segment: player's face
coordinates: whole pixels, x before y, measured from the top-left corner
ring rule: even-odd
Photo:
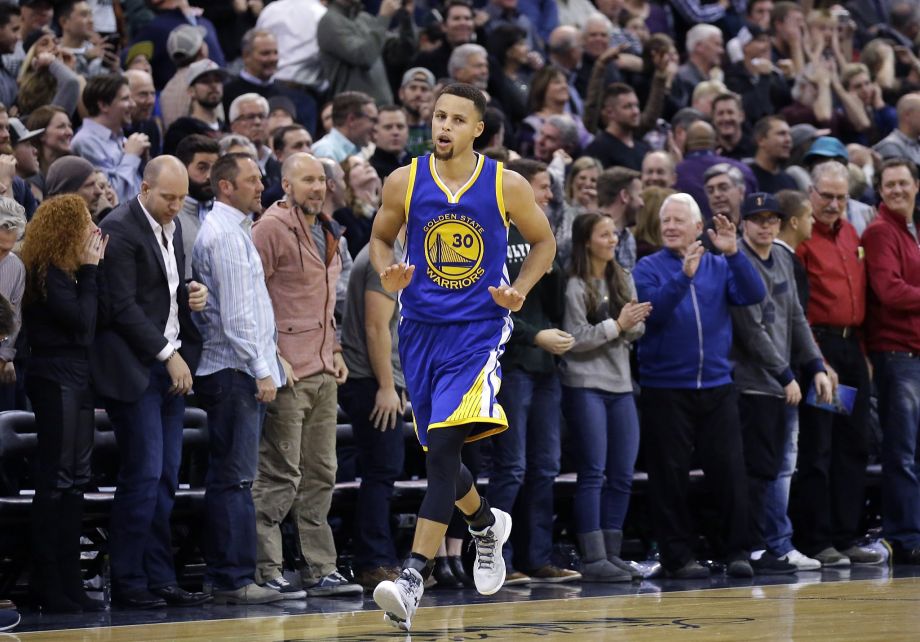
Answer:
[[[448,160],[467,150],[471,146],[474,139],[482,133],[483,124],[472,100],[449,94],[444,94],[436,102],[432,120],[432,139],[435,145],[434,154],[437,160]]]

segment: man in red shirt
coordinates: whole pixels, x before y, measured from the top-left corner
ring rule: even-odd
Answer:
[[[907,159],[886,160],[879,174],[877,189],[882,199],[878,217],[864,232],[864,241],[869,282],[867,325],[867,346],[873,361],[879,393],[880,409],[884,437],[882,447],[883,475],[883,534],[890,545],[895,562],[920,565],[920,486],[916,462],[920,421],[920,244],[914,219],[916,198],[920,189],[917,166]]]
[[[824,358],[840,376],[840,383],[856,388],[857,393],[852,415],[836,414],[807,405],[801,406],[797,487],[797,500],[790,506],[794,525],[796,547],[808,556],[819,560],[826,567],[847,567],[851,564],[874,564],[883,561],[880,553],[858,546],[860,534],[858,528],[864,503],[865,471],[868,459],[868,426],[870,378],[860,339],[866,304],[866,272],[858,234],[845,217],[849,189],[847,168],[837,161],[816,165],[812,172],[812,186],[809,194],[815,220],[812,237],[798,246],[796,253],[807,269],[810,293],[806,315]]]

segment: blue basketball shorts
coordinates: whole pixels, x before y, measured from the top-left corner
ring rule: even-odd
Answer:
[[[407,389],[412,406],[416,434],[422,446],[427,449],[427,435],[430,430],[460,426],[471,427],[467,442],[475,441],[501,432],[509,428],[505,412],[496,399],[501,383],[500,357],[512,331],[512,320],[507,316],[493,319],[456,323],[432,324],[401,318],[399,325],[399,352]]]

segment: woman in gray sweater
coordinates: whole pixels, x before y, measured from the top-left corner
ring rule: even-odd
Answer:
[[[650,303],[637,304],[635,286],[629,273],[616,263],[614,256],[618,240],[613,220],[592,212],[575,218],[572,236],[572,271],[567,286],[563,329],[575,337],[574,347],[564,356],[562,381],[565,414],[576,444],[578,476],[574,501],[576,532],[583,559],[583,581],[627,581],[641,576],[636,570],[619,558],[623,526],[629,502],[633,472],[639,444],[639,426],[633,392],[629,361],[630,344],[643,334],[645,320],[651,310]]]

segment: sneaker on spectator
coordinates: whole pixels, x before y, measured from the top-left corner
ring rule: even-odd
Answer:
[[[400,568],[386,567],[375,567],[377,568],[366,569],[361,571],[356,574],[355,581],[364,588],[365,591],[373,591],[377,585],[384,581],[395,581],[399,576],[401,572]]]
[[[279,592],[284,600],[294,600],[303,599],[307,596],[306,591],[297,588],[282,576],[280,576],[262,584],[263,587]]]
[[[793,549],[779,559],[795,566],[798,571],[806,571],[819,570],[822,566],[821,562],[816,559],[808,557],[796,549]]]
[[[548,564],[529,573],[530,581],[536,583],[561,583],[573,581],[581,579],[581,573],[571,569],[562,568],[551,564]],[[506,585],[508,583],[506,578]]]
[[[849,567],[851,563],[850,558],[843,554],[833,547],[828,547],[816,554],[814,558],[819,561],[824,568]]]
[[[882,554],[865,547],[854,545],[840,552],[843,555],[847,556],[850,560],[851,564],[858,565],[873,565],[880,564],[885,560]]]
[[[351,582],[343,576],[336,570],[329,574],[312,583],[305,583],[304,586],[307,596],[312,597],[322,597],[340,595],[358,595],[363,594],[363,588],[358,584]]]
[[[705,568],[696,561],[691,559],[682,567],[674,571],[666,571],[667,576],[672,579],[705,579],[709,578],[711,574],[709,569]]]
[[[285,598],[277,591],[252,583],[233,590],[213,590],[214,604],[236,604],[240,605],[263,604],[280,601]]]
[[[505,579],[502,586],[511,586],[528,584],[532,581],[531,577],[519,571],[511,570],[511,572],[506,573]]]
[[[780,559],[766,551],[758,551],[759,554],[752,553],[750,561],[750,565],[754,573],[758,575],[775,575],[790,574],[797,571],[797,567],[789,562]]]

